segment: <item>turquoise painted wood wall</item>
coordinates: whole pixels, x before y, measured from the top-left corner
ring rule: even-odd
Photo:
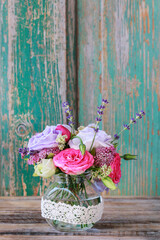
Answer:
[[[83,0],[23,0],[0,0],[0,7],[0,71],[1,87],[0,107],[1,120],[0,129],[0,195],[39,195],[49,183],[48,181],[32,177],[33,169],[26,164],[18,155],[18,147],[24,145],[32,134],[43,130],[45,125],[67,122],[61,108],[61,103],[68,99],[73,107],[76,122],[82,125],[94,121],[96,114],[96,106],[100,103],[102,96],[107,97],[110,103],[105,113],[102,127],[109,133],[113,134],[120,130],[123,123],[127,123],[132,116],[139,110],[144,109],[147,116],[129,131],[124,134],[120,141],[119,153],[130,152],[138,155],[138,160],[133,162],[122,162],[122,180],[117,191],[109,194],[115,195],[152,196],[160,195],[160,149],[160,52],[159,42],[160,34],[159,26],[160,22],[160,2],[156,0],[114,0],[93,0],[89,1]]]

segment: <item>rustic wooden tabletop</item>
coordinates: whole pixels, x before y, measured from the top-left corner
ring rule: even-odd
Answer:
[[[103,217],[91,230],[85,232],[65,233],[58,232],[51,228],[41,216],[40,211],[40,197],[0,197],[0,240],[12,239],[21,240],[43,240],[41,239],[50,240],[81,240],[85,239],[92,240],[102,240],[106,239],[113,240],[118,240],[123,239],[127,240],[134,239],[150,239],[148,240],[156,239],[160,239],[160,198],[109,198],[105,200],[105,205]]]

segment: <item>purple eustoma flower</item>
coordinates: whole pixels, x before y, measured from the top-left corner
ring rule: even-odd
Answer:
[[[109,190],[110,189],[106,187],[101,180],[95,179],[94,178],[94,182],[92,184],[93,187],[96,192],[99,193],[103,192],[105,190],[107,193]]]
[[[30,138],[28,145],[28,147],[30,151],[35,150],[40,150],[44,148],[58,147],[58,143],[56,141],[57,136],[62,133],[61,131],[57,130],[56,131],[56,126],[46,126],[46,127],[43,132],[35,134],[35,135]]]
[[[101,146],[102,147],[108,147],[112,146],[111,142],[112,140],[110,135],[108,135],[105,131],[99,130],[100,131],[96,132],[96,136],[94,132],[98,130],[96,129],[94,124],[92,124],[88,126],[81,130],[79,130],[79,134],[78,132],[77,136],[80,137],[83,142],[86,146],[86,150],[89,151],[91,145],[93,140],[94,136],[95,135],[95,140],[93,144],[93,147],[96,148]],[[70,148],[79,149],[80,140],[77,138],[73,138],[75,139],[70,140],[68,144],[69,144]]]

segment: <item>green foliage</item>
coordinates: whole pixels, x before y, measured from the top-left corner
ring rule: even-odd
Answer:
[[[104,185],[108,188],[112,190],[115,190],[116,189],[116,185],[115,184],[110,177],[106,177],[106,178],[101,179]]]

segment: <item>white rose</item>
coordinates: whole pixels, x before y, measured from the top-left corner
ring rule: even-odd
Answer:
[[[78,136],[82,139],[83,143],[86,145],[86,149],[88,152],[90,148],[94,137],[95,132],[93,127],[94,125],[95,124],[91,125],[91,124],[89,125],[83,129],[79,131],[80,132],[76,135]],[[113,145],[110,143],[112,140],[111,136],[106,133],[105,131],[99,130],[96,134],[95,140],[93,146],[95,148],[102,146],[100,147],[108,147]],[[79,149],[80,140],[77,138],[75,138],[71,140],[70,139],[69,144],[70,148],[77,149]]]
[[[53,159],[42,159],[41,162],[37,163],[37,164],[34,168],[35,172],[34,172],[33,176],[39,176],[44,178],[48,178],[55,174],[56,168],[53,162]]]

